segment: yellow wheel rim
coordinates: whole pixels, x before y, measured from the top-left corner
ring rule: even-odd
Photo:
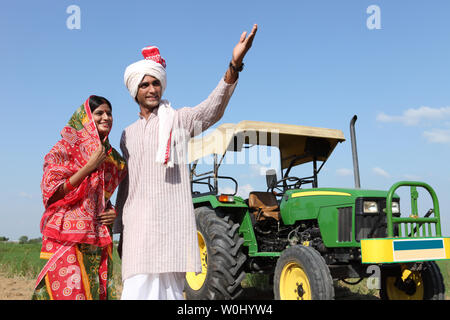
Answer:
[[[397,277],[388,277],[386,280],[386,287],[387,295],[390,300],[424,300],[424,286],[422,277],[420,272],[416,271],[412,271],[405,269],[403,271],[403,275],[408,272],[409,276],[403,282],[402,279]],[[399,284],[403,288],[399,288]]]
[[[201,273],[189,272],[186,273],[186,280],[189,286],[192,290],[199,290],[203,285],[205,281],[207,272],[207,250],[206,243],[202,234],[198,231],[197,230],[198,241],[200,252],[200,254],[202,269]]]
[[[308,278],[304,270],[297,262],[291,262],[285,265],[281,273],[280,280],[280,300],[312,300],[311,287]]]

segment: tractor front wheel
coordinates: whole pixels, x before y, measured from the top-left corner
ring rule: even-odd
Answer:
[[[321,255],[314,249],[310,247],[302,246],[291,246],[282,252],[277,262],[274,277],[274,295],[276,300],[330,300],[334,299],[334,290],[332,278],[329,269]]]

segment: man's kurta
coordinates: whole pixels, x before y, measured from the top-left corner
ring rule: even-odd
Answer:
[[[194,212],[189,175],[189,168],[185,161],[175,161],[174,168],[168,168],[156,162],[156,154],[158,146],[158,136],[159,120],[157,110],[147,120],[141,117],[122,132],[121,148],[128,167],[128,176],[119,187],[116,204],[119,215],[114,227],[114,233],[123,231],[122,278],[124,280],[136,274],[175,272],[200,272],[201,268]],[[181,127],[191,136],[197,133],[199,122],[203,132],[221,118],[237,83],[228,84],[222,79],[207,99],[195,107],[176,109],[174,120],[174,129]],[[175,153],[180,142],[175,140]],[[121,221],[123,226],[121,231]]]

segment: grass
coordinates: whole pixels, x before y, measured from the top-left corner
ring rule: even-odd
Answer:
[[[47,261],[39,259],[41,243],[27,243],[23,244],[4,242],[0,242],[0,272],[8,277],[21,277],[29,279],[35,279]],[[365,279],[356,285],[350,285],[346,284],[341,281],[335,281],[336,298],[351,299],[374,299],[378,298],[378,290],[370,289],[367,288],[367,280]],[[248,274],[241,285],[246,289],[252,288],[260,292],[268,292],[272,290],[268,276],[261,274]],[[442,274],[446,288],[446,299],[450,301],[450,260],[437,261]],[[118,288],[121,288],[121,261],[118,256],[117,250],[113,249],[113,278]]]
[[[40,243],[25,243],[25,244],[5,242],[0,242],[0,272],[8,277],[21,277],[35,280],[47,261],[39,258],[42,244]],[[121,263],[116,250],[113,250],[113,278],[117,284],[121,284]]]
[[[446,288],[446,300],[450,300],[450,260],[440,260],[442,261],[437,261],[437,263],[441,271],[441,273],[443,277]]]
[[[343,300],[349,299],[356,300],[366,300],[379,299],[379,291],[375,289],[369,289],[367,285],[367,279],[363,279],[361,282],[355,285],[351,285],[347,284],[342,281],[334,281],[335,293],[336,299]],[[268,276],[263,274],[247,274],[247,275],[242,284],[244,289],[253,288],[260,292],[272,291]],[[442,260],[437,262],[444,280],[446,290],[445,297],[446,300],[450,300],[450,260]],[[358,279],[346,279],[350,282],[354,282]]]
[[[0,242],[0,271],[8,277],[12,277],[16,276],[28,278],[36,278],[46,261],[39,259],[41,243],[28,243],[24,244],[4,242]]]
[[[375,297],[379,297],[378,290],[370,289],[367,288],[367,281],[365,278],[360,284],[354,285],[348,285],[341,281],[337,281],[335,284],[335,288],[340,292],[344,292],[343,295],[350,294],[354,294],[357,296],[367,296],[372,295]],[[441,260],[436,262],[440,269],[444,282],[446,290],[445,295],[445,300],[450,300],[450,260]],[[353,281],[356,279],[350,279]]]
[[[269,276],[265,274],[259,274],[256,273],[252,274],[246,274],[246,278],[243,280],[241,284],[244,289],[249,288],[253,288],[259,291],[271,291],[272,289],[272,285],[271,287]]]

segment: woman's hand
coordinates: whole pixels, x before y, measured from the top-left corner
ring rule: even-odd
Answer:
[[[107,154],[104,146],[103,146],[100,141],[99,144],[97,148],[92,154],[85,166],[90,172],[93,171],[99,167],[105,160],[107,156]]]
[[[93,152],[87,163],[79,170],[74,174],[68,178],[66,182],[62,184],[50,199],[48,200],[47,205],[48,206],[61,199],[67,194],[78,187],[83,181],[91,172],[95,170],[106,160],[107,154],[105,147],[99,142],[97,149]]]
[[[113,224],[116,217],[116,211],[112,208],[108,208],[110,209],[106,209],[103,213],[99,214],[98,219],[98,221],[102,224],[107,226]]]

